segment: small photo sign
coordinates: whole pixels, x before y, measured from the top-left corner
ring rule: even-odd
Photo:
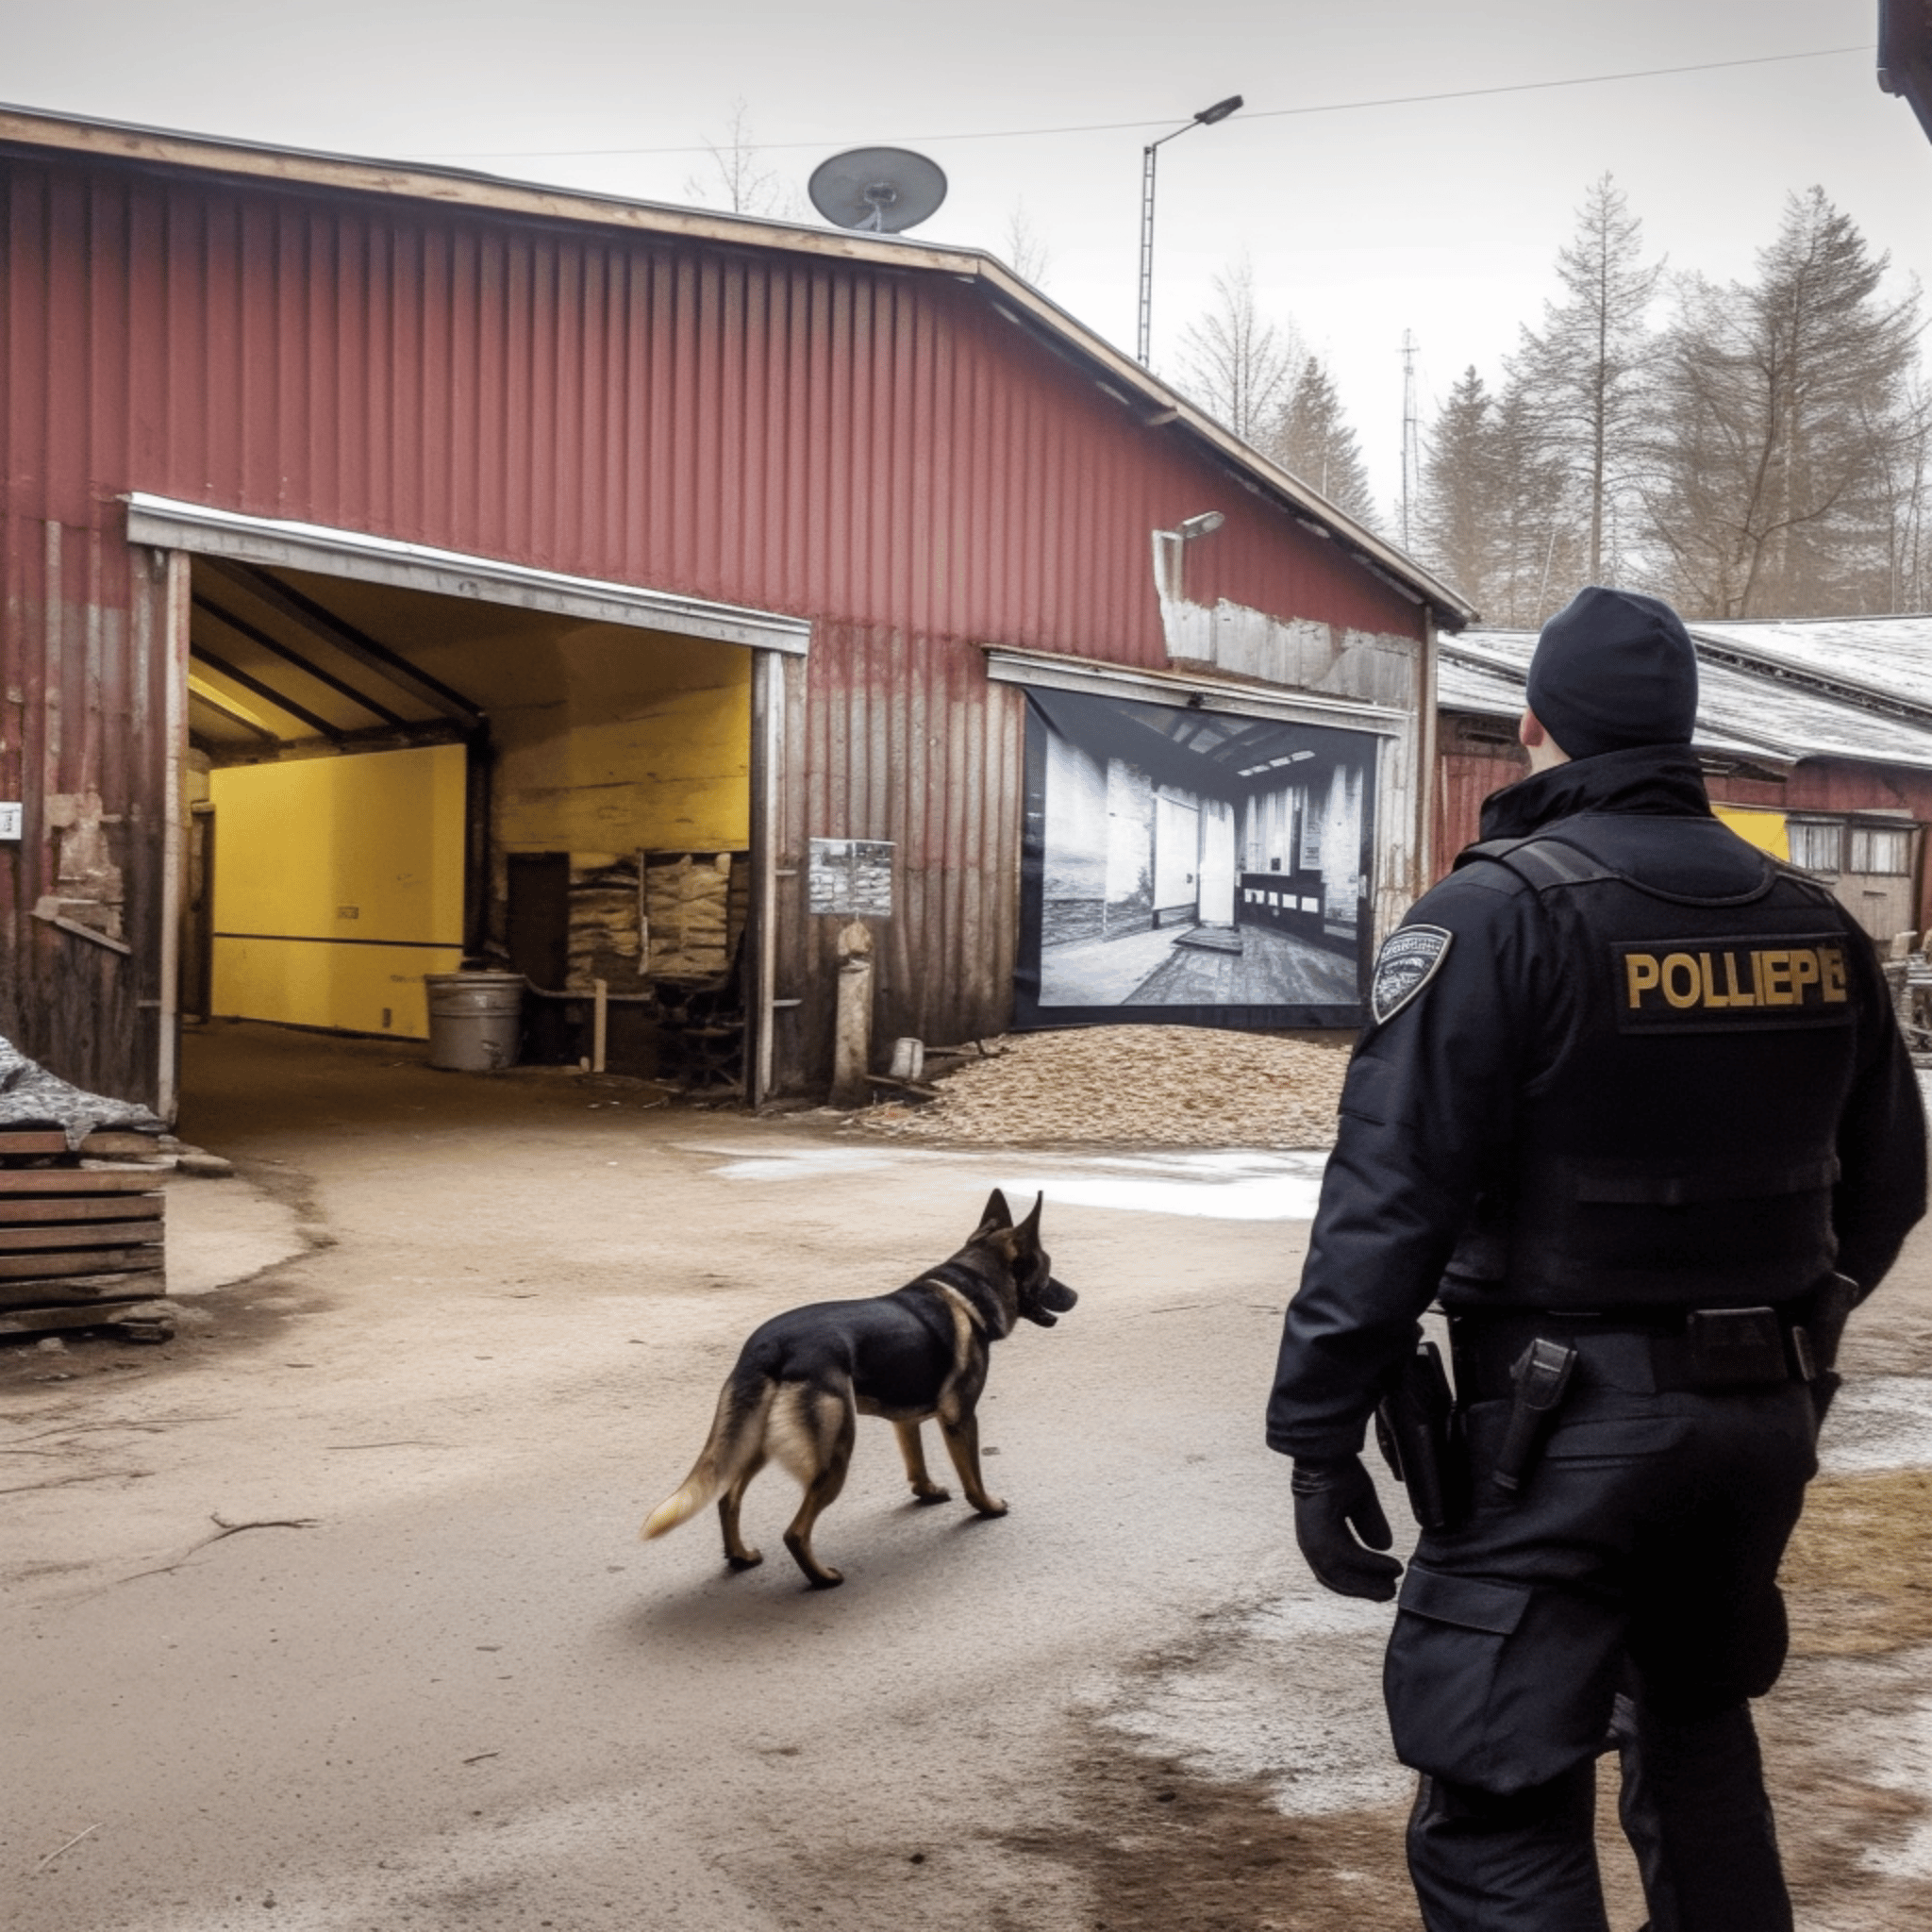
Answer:
[[[18,841],[23,838],[23,804],[19,802],[0,802],[0,841]]]
[[[816,839],[809,841],[808,909],[813,914],[841,915],[850,918],[890,918],[892,911],[892,869],[894,845],[888,841]]]

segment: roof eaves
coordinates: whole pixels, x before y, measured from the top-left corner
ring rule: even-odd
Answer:
[[[960,280],[1099,372],[1108,387],[1147,404],[1142,426],[1178,425],[1319,534],[1340,543],[1354,560],[1408,601],[1429,608],[1451,632],[1476,621],[1475,609],[1440,580],[1250,445],[997,260],[980,250],[636,200],[427,163],[388,161],[158,128],[0,104],[0,142],[308,187],[414,199],[525,217],[617,227],[694,241],[779,250],[883,267],[938,272]]]
[[[1928,138],[1932,138],[1932,16],[1922,0],[1880,0],[1877,54],[1877,83],[1882,92],[1906,98]]]

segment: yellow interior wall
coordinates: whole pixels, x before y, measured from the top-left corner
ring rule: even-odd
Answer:
[[[1786,815],[1776,811],[1718,805],[1712,807],[1718,819],[1746,841],[1780,859],[1789,861],[1790,854]]]
[[[499,666],[490,708],[494,749],[494,842],[499,852],[560,851],[588,856],[656,851],[739,850],[748,846],[751,653],[738,647],[588,625],[519,655],[515,689],[508,691]]]
[[[459,744],[217,769],[209,780],[215,817],[213,1008],[216,1014],[346,1030],[427,1037],[425,974],[454,971],[461,961],[465,753]]]

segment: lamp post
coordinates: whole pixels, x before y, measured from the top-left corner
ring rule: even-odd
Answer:
[[[1198,125],[1210,125],[1225,119],[1243,107],[1243,97],[1238,94],[1226,98],[1196,113],[1191,120],[1143,148],[1143,179],[1141,233],[1137,358],[1143,367],[1150,365],[1152,272],[1158,147]]]

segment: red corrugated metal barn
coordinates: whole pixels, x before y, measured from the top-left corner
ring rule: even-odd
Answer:
[[[1153,948],[1195,936],[1173,1014],[1254,1024],[1285,1000],[1342,1024],[1355,991],[1257,993],[1258,959],[1354,958],[1427,875],[1434,628],[1470,615],[1450,591],[1255,454],[989,258],[968,251],[9,110],[0,113],[0,594],[6,657],[0,793],[21,806],[18,842],[0,842],[0,1031],[80,1084],[174,1108],[180,1015],[233,1014],[367,1032],[421,1033],[424,974],[507,961],[557,999],[553,1048],[601,980],[612,1027],[678,986],[744,1001],[753,1092],[808,1090],[830,1064],[838,933],[856,912],[875,934],[878,1035],[964,1041],[1023,1017],[1042,1024],[1132,1007]],[[1026,910],[1027,806],[1047,785],[1074,801],[1064,854],[1046,846],[1043,909]],[[1058,1010],[1026,944],[1087,946]]]

